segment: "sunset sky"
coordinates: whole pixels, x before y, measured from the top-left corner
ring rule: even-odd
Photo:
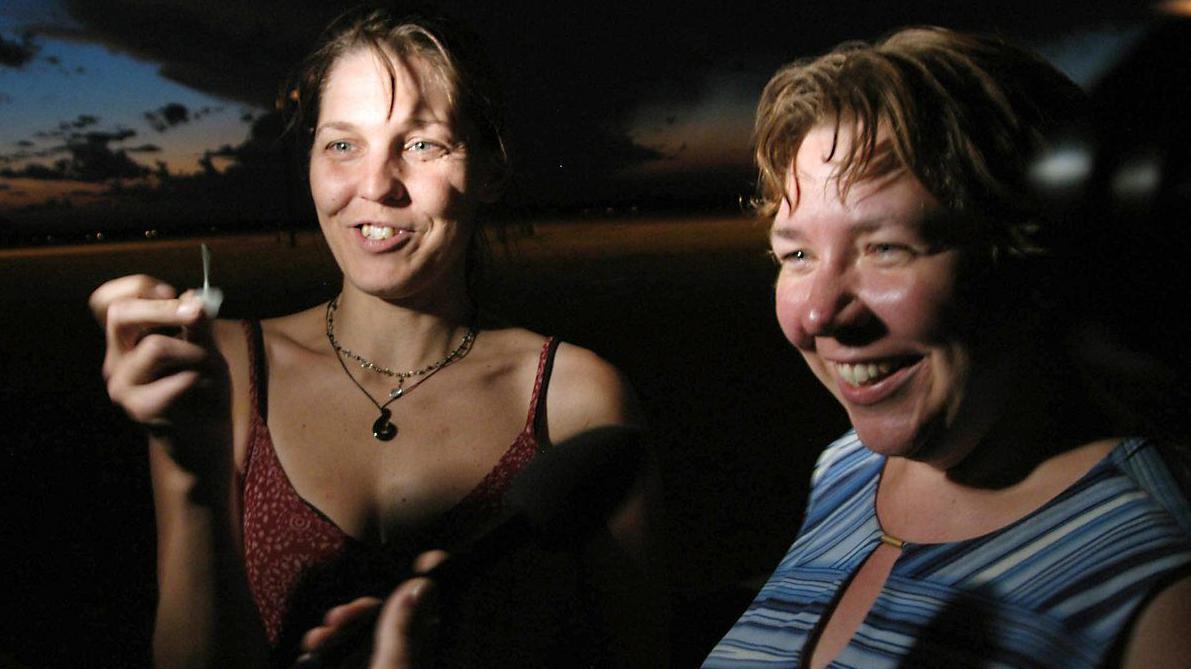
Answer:
[[[686,3],[592,3],[446,0],[435,5],[469,21],[480,34],[505,84],[518,181],[510,197],[514,206],[556,208],[659,203],[668,207],[721,205],[751,188],[749,133],[754,103],[767,77],[785,61],[820,52],[845,39],[872,38],[904,24],[929,23],[1003,34],[1042,51],[1081,83],[1089,83],[1140,30],[1149,15],[1140,0],[1016,0],[952,2],[941,0],[789,0],[785,2],[723,3],[723,13],[691,14]],[[225,182],[228,168],[251,160],[245,144],[255,123],[258,137],[266,137],[272,100],[283,77],[319,31],[346,3],[268,0],[251,4],[214,0],[4,0],[0,5],[0,226],[78,217],[79,209],[114,204],[121,217],[136,216],[136,202],[151,201],[163,178],[173,179],[171,195],[146,209],[145,218],[183,214],[197,220],[222,215],[210,205],[245,189]],[[294,205],[239,203],[228,200],[232,218],[288,217]],[[278,184],[256,193],[261,198],[301,198]],[[198,213],[187,198],[208,208]]]

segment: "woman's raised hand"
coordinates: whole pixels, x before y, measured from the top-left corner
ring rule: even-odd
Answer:
[[[231,444],[228,367],[212,341],[211,321],[204,315],[200,299],[188,293],[179,297],[174,287],[146,275],[132,275],[109,281],[94,291],[88,300],[91,311],[107,335],[103,372],[110,398],[152,435],[168,441],[170,455],[178,465],[196,474],[226,473]]]
[[[418,669],[435,666],[436,630],[439,618],[439,608],[436,602],[434,580],[419,575],[402,583],[383,601],[375,597],[362,597],[327,611],[322,625],[308,631],[303,638],[301,648],[306,654],[294,667],[329,666],[313,659],[314,652],[327,649],[321,647],[346,639],[332,639],[337,635],[351,634],[348,629],[362,621],[376,620],[369,669]],[[416,573],[425,574],[448,558],[444,551],[435,550],[420,554],[413,566]],[[354,648],[347,652],[357,652],[362,649]]]

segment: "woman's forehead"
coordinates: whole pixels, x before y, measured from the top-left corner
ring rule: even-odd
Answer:
[[[320,107],[320,125],[324,122],[324,115],[346,116],[371,115],[380,110],[388,116],[408,116],[429,117],[441,122],[449,122],[453,116],[452,100],[441,72],[426,59],[419,56],[402,56],[390,51],[380,52],[365,45],[345,53],[336,59],[325,77]]]

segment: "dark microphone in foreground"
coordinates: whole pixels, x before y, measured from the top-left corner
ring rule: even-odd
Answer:
[[[482,566],[509,549],[530,541],[552,550],[576,547],[593,531],[604,525],[636,481],[645,459],[642,428],[619,425],[600,427],[585,431],[536,455],[512,481],[504,499],[505,510],[489,528],[451,552],[449,558],[421,576],[434,580],[442,592],[461,586]],[[365,667],[371,654],[374,629],[381,606],[351,621],[312,651],[298,658],[290,669]],[[409,571],[402,580],[420,575]]]

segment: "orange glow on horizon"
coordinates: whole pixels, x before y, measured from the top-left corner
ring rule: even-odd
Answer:
[[[1157,5],[1158,10],[1165,13],[1182,16],[1187,16],[1191,17],[1191,0],[1167,0]]]
[[[0,213],[32,205],[42,204],[54,199],[69,200],[75,204],[82,204],[101,199],[110,186],[104,183],[96,183],[67,180],[48,180],[21,178],[0,179],[0,183],[7,187],[0,190]]]

